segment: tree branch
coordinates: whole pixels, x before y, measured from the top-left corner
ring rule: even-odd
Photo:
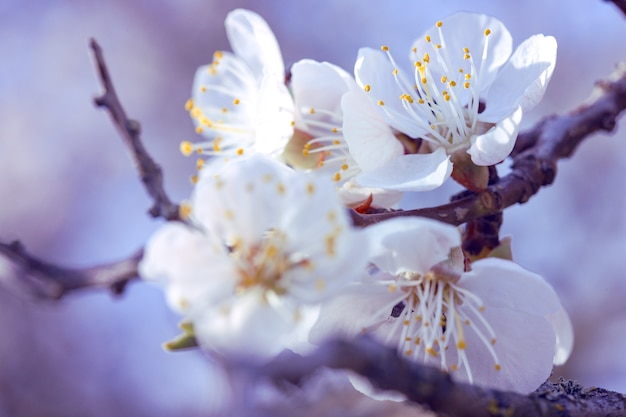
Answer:
[[[395,349],[384,346],[368,336],[360,336],[352,342],[338,340],[328,342],[309,355],[294,361],[291,357],[272,362],[259,370],[260,375],[279,381],[286,380],[293,383],[298,383],[322,367],[351,370],[367,378],[379,389],[396,391],[405,395],[409,401],[426,407],[437,413],[451,416],[484,417],[502,416],[513,417],[534,417],[567,416],[573,417],[618,416],[626,415],[626,396],[621,394],[597,388],[585,389],[572,382],[546,383],[529,396],[514,393],[483,388],[463,383],[454,382],[449,375],[433,367],[417,364],[400,357]]]
[[[624,15],[626,15],[626,0],[606,0],[604,1],[610,2],[614,4],[621,10]]]
[[[29,254],[20,242],[16,241],[8,244],[0,242],[0,255],[3,255],[19,268],[20,282],[19,284],[27,289],[29,293],[41,298],[52,299],[60,299],[68,293],[75,290],[91,287],[107,288],[117,295],[122,293],[127,283],[138,276],[138,265],[143,255],[143,249],[137,252],[129,258],[116,262],[85,268],[68,268],[55,265],[44,261]]]
[[[597,83],[596,87],[588,103],[566,115],[548,117],[539,122],[535,127],[519,136],[513,154],[512,172],[484,191],[437,207],[400,211],[387,211],[378,213],[362,214],[352,211],[351,216],[355,225],[365,226],[397,216],[417,216],[435,219],[454,225],[459,225],[478,218],[496,214],[510,206],[527,202],[541,187],[549,185],[555,180],[557,160],[571,156],[581,142],[590,135],[599,131],[613,131],[620,115],[626,108],[626,64],[622,63],[608,79]]]
[[[105,91],[102,95],[93,100],[98,107],[104,107],[108,110],[115,125],[118,129],[124,141],[131,151],[142,181],[148,193],[155,202],[148,212],[153,217],[161,217],[167,220],[180,220],[178,205],[171,202],[163,187],[163,175],[161,167],[151,158],[140,139],[140,124],[136,121],[128,118],[117,96],[107,67],[105,63],[103,53],[101,48],[95,39],[91,39],[90,44],[96,62],[100,80]]]

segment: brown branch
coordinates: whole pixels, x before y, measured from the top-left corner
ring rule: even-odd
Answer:
[[[614,4],[626,15],[626,0],[606,0],[604,1],[610,2]]]
[[[557,160],[571,156],[581,142],[590,135],[599,131],[613,131],[620,115],[626,108],[626,64],[621,64],[609,78],[598,83],[588,103],[566,115],[548,117],[539,122],[535,127],[519,136],[513,154],[512,172],[484,191],[441,206],[403,211],[390,211],[368,214],[351,213],[354,225],[365,226],[390,218],[400,216],[417,216],[435,219],[454,225],[459,225],[478,218],[496,214],[513,205],[527,202],[541,187],[549,185],[555,180]]]
[[[584,389],[572,382],[546,383],[529,396],[454,382],[449,375],[435,368],[417,364],[400,357],[395,349],[387,347],[366,336],[361,336],[350,342],[340,340],[328,342],[309,355],[294,361],[291,357],[272,362],[259,370],[259,374],[277,381],[284,380],[297,384],[322,367],[351,370],[367,378],[379,389],[396,391],[405,395],[409,401],[426,407],[437,413],[451,416],[484,417],[502,416],[515,417],[583,416],[587,417],[604,416],[626,416],[626,395],[595,388]]]
[[[22,244],[16,241],[8,244],[0,242],[0,256],[3,255],[19,268],[17,272],[20,276],[19,286],[26,289],[28,293],[41,298],[52,299],[59,299],[72,291],[91,287],[108,288],[115,294],[121,294],[128,282],[138,277],[138,265],[143,255],[142,249],[127,259],[107,264],[84,268],[68,268],[55,265],[44,261],[29,254],[25,249]]]
[[[108,69],[105,63],[103,53],[101,48],[95,39],[91,39],[90,44],[97,66],[100,80],[105,91],[102,95],[93,100],[98,107],[104,107],[108,110],[115,125],[118,129],[126,144],[130,148],[142,181],[148,193],[155,202],[148,212],[154,217],[161,217],[167,220],[180,220],[178,205],[171,202],[163,187],[163,174],[160,166],[156,164],[146,150],[140,138],[140,124],[136,121],[128,118],[115,91]]]

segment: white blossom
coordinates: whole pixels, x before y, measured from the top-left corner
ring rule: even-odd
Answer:
[[[431,220],[412,218],[397,218],[368,227],[367,232],[371,240],[374,271],[369,279],[322,306],[319,320],[312,331],[311,338],[317,343],[332,334],[356,335],[362,332],[371,333],[389,345],[397,347],[399,352],[409,359],[437,366],[451,373],[455,379],[490,387],[527,393],[537,388],[550,374],[553,363],[563,363],[571,351],[573,339],[571,324],[554,291],[541,277],[508,260],[489,258],[473,262],[470,270],[465,270],[459,231],[454,227]]]
[[[293,102],[284,81],[284,63],[277,40],[266,22],[256,13],[243,9],[236,9],[228,14],[224,24],[233,52],[217,51],[211,64],[199,67],[195,75],[192,90],[192,98],[185,104],[196,126],[196,132],[203,135],[207,140],[202,142],[183,141],[180,149],[186,156],[196,152],[207,155],[225,154],[230,155],[241,154],[246,150],[278,156],[293,133]]]
[[[345,139],[343,133],[344,117],[342,107],[342,98],[346,93],[353,92],[368,106],[367,100],[359,89],[353,77],[344,70],[332,64],[305,59],[294,64],[291,70],[291,87],[295,104],[295,124],[296,134],[300,139],[298,143],[304,143],[303,149],[295,149],[294,152],[302,152],[310,161],[307,167],[327,176],[336,183],[340,197],[346,206],[355,206],[372,197],[371,206],[388,208],[397,203],[403,195],[399,192],[373,188],[361,187],[356,181],[363,170],[371,167],[371,163],[362,167],[351,153],[351,149]],[[399,143],[397,148],[389,147],[379,150],[379,160],[385,161],[403,152]],[[381,128],[381,134],[393,135],[391,128],[385,124]]]
[[[360,233],[352,228],[330,181],[305,173],[299,173],[265,156],[255,154],[209,165],[202,170],[191,201],[191,227],[177,222],[166,224],[149,240],[140,269],[143,278],[164,282],[170,305],[192,320],[197,338],[203,346],[225,355],[245,355],[263,360],[271,357],[286,347],[294,347],[304,337],[317,313],[317,303],[332,295],[362,272],[366,261],[367,246]]]
[[[360,49],[355,67],[356,80],[387,123],[418,145],[424,143],[423,149],[429,152],[425,155],[408,152],[358,180],[362,185],[407,191],[428,189],[441,184],[452,172],[452,163],[469,153],[472,163],[481,166],[495,165],[505,159],[513,149],[523,113],[531,108],[542,98],[555,66],[557,44],[552,36],[534,35],[526,40],[512,53],[512,39],[504,25],[498,19],[479,14],[459,13],[438,22],[414,43],[409,55],[413,69],[410,75],[397,64],[387,46],[383,46],[381,51],[366,48]],[[347,141],[363,148],[362,152],[374,158],[379,149],[386,146],[396,146],[392,137],[373,139],[377,132],[372,129],[369,115],[359,113],[356,99],[352,99],[355,105],[344,108],[346,120],[344,131]]]

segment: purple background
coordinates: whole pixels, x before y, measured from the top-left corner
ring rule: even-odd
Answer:
[[[101,91],[88,48],[88,39],[93,36],[102,44],[118,93],[130,116],[142,122],[144,143],[165,169],[167,190],[177,202],[188,195],[195,161],[179,155],[178,142],[194,138],[193,126],[183,108],[196,67],[209,62],[215,49],[229,49],[222,23],[228,10],[245,6],[261,13],[275,31],[287,64],[305,57],[333,62],[351,71],[358,47],[389,45],[400,61],[415,38],[436,21],[460,9],[481,12],[499,17],[509,28],[516,44],[534,33],[554,34],[560,45],[555,75],[543,102],[524,119],[527,126],[544,115],[572,110],[589,95],[594,81],[610,73],[616,62],[626,57],[626,20],[613,5],[600,1],[532,0],[514,3],[490,0],[472,2],[423,0],[355,1],[226,1],[208,0],[160,1],[2,0],[0,7],[0,240],[21,239],[33,253],[64,265],[85,266],[126,257],[142,245],[160,223],[145,214],[150,204],[127,152],[106,113],[93,107],[92,98]],[[0,264],[0,416],[203,415],[225,396],[216,367],[196,352],[168,354],[159,345],[176,333],[177,316],[166,308],[160,288],[136,282],[119,299],[97,290],[75,294],[60,302],[36,302],[18,292],[5,263]],[[524,205],[506,211],[503,233],[513,235],[516,260],[554,284],[572,318],[577,332],[575,349],[569,363],[554,372],[588,384],[626,392],[626,255],[626,196],[623,183],[626,172],[626,126],[622,120],[620,131],[612,137],[597,135],[587,140],[571,160],[560,163],[556,184]],[[420,204],[444,202],[451,186],[417,199]]]

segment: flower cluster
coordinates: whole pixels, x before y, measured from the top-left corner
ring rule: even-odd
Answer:
[[[460,13],[438,22],[413,44],[407,69],[397,64],[388,48],[359,50],[353,76],[333,64],[305,59],[294,64],[286,77],[278,41],[264,20],[254,12],[238,9],[227,15],[226,28],[233,52],[217,51],[211,64],[198,68],[187,108],[203,141],[181,143],[183,154],[204,154],[187,212],[186,223],[167,223],[149,240],[140,269],[142,277],[164,284],[170,305],[192,323],[186,329],[202,347],[219,356],[242,356],[266,362],[285,348],[297,351],[336,336],[351,337],[365,332],[396,348],[408,359],[434,365],[467,382],[521,392],[531,392],[548,377],[553,365],[566,361],[573,344],[572,327],[552,287],[540,277],[509,260],[490,256],[471,261],[463,252],[461,232],[457,228],[430,219],[399,217],[359,230],[352,227],[347,211],[394,207],[404,192],[426,191],[438,187],[450,176],[472,191],[486,187],[485,169],[504,160],[513,148],[523,113],[540,101],[555,65],[556,43],[552,36],[534,35],[512,51],[512,38],[499,20],[481,15]]]

